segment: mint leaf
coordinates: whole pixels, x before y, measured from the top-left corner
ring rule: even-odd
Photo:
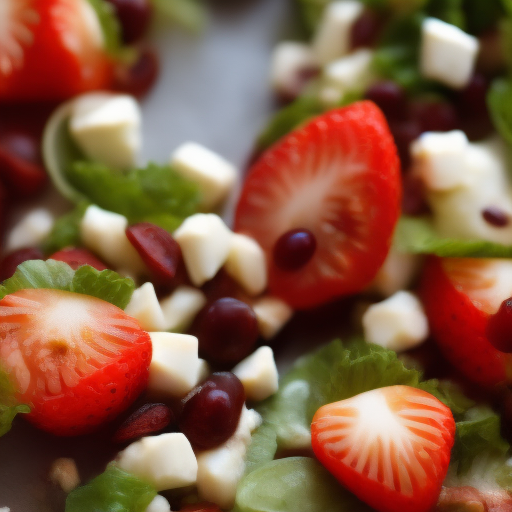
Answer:
[[[206,10],[201,2],[197,0],[151,0],[154,6],[160,16],[165,18],[184,27],[193,32],[198,32],[202,30],[206,24],[207,18]]]
[[[508,144],[512,144],[512,80],[502,79],[497,79],[492,84],[487,97],[487,104],[495,127]]]
[[[29,405],[19,404],[15,397],[15,389],[7,372],[5,372],[0,366],[0,437],[1,437],[10,431],[14,419],[17,414],[22,413],[26,414],[31,412]]]
[[[140,480],[135,476],[125,472],[114,466],[109,466],[106,471],[87,484],[74,490],[67,496],[65,512],[144,512],[157,493],[155,489],[149,484]]]
[[[438,235],[435,231],[432,224],[427,218],[423,218],[402,216],[398,223],[395,233],[394,242],[394,249],[399,252],[417,254],[431,254],[443,257],[508,258],[512,258],[512,246],[505,246],[497,243],[481,240],[467,240],[447,238]]]
[[[105,44],[104,46],[107,53],[116,59],[120,55],[122,46],[121,31],[121,25],[116,15],[114,5],[105,0],[88,0],[90,4],[96,12],[103,33]]]

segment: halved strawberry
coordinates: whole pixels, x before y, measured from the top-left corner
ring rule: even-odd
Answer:
[[[75,435],[90,431],[100,424],[111,419],[131,404],[146,386],[152,350],[149,335],[141,329],[137,321],[112,304],[96,298],[64,291],[45,289],[26,289],[6,296],[0,303],[0,363],[11,373],[18,390],[18,401],[32,405],[32,411],[28,417],[38,427],[58,435]]]
[[[248,175],[236,210],[235,229],[256,239],[266,252],[269,268],[269,286],[272,293],[299,309],[313,307],[339,296],[359,291],[369,284],[382,264],[389,250],[392,234],[399,215],[401,190],[400,181],[400,166],[395,145],[383,114],[372,102],[364,101],[323,115],[287,136],[265,153],[253,166]],[[277,240],[292,229],[307,229],[316,237],[316,252],[308,263],[297,271],[286,271],[277,267],[273,260],[273,251]]]
[[[434,506],[438,498],[448,467],[455,434],[455,423],[450,409],[427,392],[406,386],[392,386],[370,391],[345,400],[321,407],[314,416],[312,424],[312,446],[317,458],[341,483],[362,500],[380,512],[427,512]]]

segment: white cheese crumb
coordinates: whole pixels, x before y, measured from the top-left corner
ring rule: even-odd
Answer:
[[[14,227],[10,232],[7,238],[5,249],[9,252],[23,248],[39,246],[44,239],[50,232],[54,224],[54,217],[50,211],[44,208],[38,208],[28,212]]]
[[[207,301],[205,294],[199,289],[188,286],[180,286],[174,290],[172,294],[160,301],[160,305],[165,321],[165,330],[174,331],[182,331],[186,329],[194,319],[199,311],[204,307]]]
[[[327,87],[332,87],[338,90],[343,95],[349,92],[358,91],[363,91],[374,81],[374,75],[372,66],[373,56],[373,51],[366,49],[360,49],[349,55],[331,63],[325,67],[324,76]]]
[[[420,269],[422,258],[420,255],[401,253],[391,250],[388,255],[384,263],[377,274],[372,284],[372,288],[385,297],[388,297],[401,290],[405,290],[411,286]]]
[[[171,512],[171,507],[169,503],[165,497],[160,495],[157,495],[148,506],[145,512]]]
[[[50,470],[49,477],[52,482],[60,486],[65,493],[69,493],[80,485],[80,478],[75,461],[71,458],[58,458],[53,463]]]
[[[166,329],[166,322],[155,291],[154,286],[151,282],[147,282],[134,291],[129,303],[125,309],[125,312],[138,320],[142,328],[147,331],[160,331]]]
[[[283,301],[277,298],[268,296],[260,299],[254,304],[253,309],[257,318],[260,332],[263,337],[268,340],[277,335],[277,334],[291,318],[293,314],[293,310]]]

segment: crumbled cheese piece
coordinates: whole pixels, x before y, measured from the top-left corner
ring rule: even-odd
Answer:
[[[73,110],[69,124],[71,134],[78,147],[91,159],[117,169],[126,169],[135,166],[141,145],[141,114],[139,105],[134,98],[128,95],[120,95],[105,93],[90,93],[79,97],[73,102]]]
[[[342,95],[348,92],[359,91],[364,91],[374,80],[374,75],[372,66],[373,56],[373,51],[366,49],[360,49],[349,55],[333,62],[326,67],[324,71],[324,76],[327,86],[338,89]]]
[[[231,249],[232,233],[219,216],[214,214],[196,214],[187,218],[174,234],[174,238],[180,246],[188,274],[194,285],[200,286],[208,280],[212,279],[225,262]]]
[[[258,401],[265,399],[278,391],[278,372],[274,358],[273,350],[269,346],[264,346],[259,348],[252,354],[238,364],[232,371],[240,380],[243,384],[247,399]]]
[[[237,173],[236,169],[233,165],[217,154],[206,148],[196,143],[191,142],[187,142],[176,149],[171,156],[170,165],[181,175],[197,184],[201,195],[201,202],[200,207],[207,211],[219,205],[227,196],[231,191],[236,181]]]
[[[429,333],[428,321],[421,304],[417,297],[409,292],[401,291],[381,302],[370,306],[363,316],[363,325],[365,337],[367,341],[398,352],[410,349],[425,341]]]
[[[473,72],[479,48],[478,39],[464,32],[455,26],[434,18],[427,18],[422,24],[422,38],[420,62],[421,72],[425,78],[436,80],[450,87],[457,89],[463,88],[468,84]]]
[[[10,512],[10,508],[8,507],[0,507],[0,512]]]
[[[160,301],[160,305],[165,321],[165,330],[174,331],[182,331],[186,329],[194,319],[197,314],[205,305],[207,301],[205,294],[201,291],[195,288],[187,286],[180,286],[174,290],[172,294]]]
[[[117,465],[122,469],[153,485],[157,491],[179,488],[188,486],[196,483],[198,466],[196,457],[188,440],[183,433],[167,433],[156,436],[145,437],[131,444],[118,455]]]
[[[81,484],[77,466],[73,458],[58,458],[52,464],[49,475],[49,479],[55,484],[60,486],[65,493],[69,493]]]
[[[10,232],[7,238],[5,249],[9,252],[17,250],[22,248],[38,246],[50,232],[54,223],[54,218],[51,212],[44,208],[37,208],[27,213],[14,227]]]
[[[316,31],[312,44],[314,53],[321,64],[327,64],[349,53],[351,49],[352,29],[355,23],[363,13],[364,7],[361,2],[349,0],[335,1],[327,5],[324,10],[323,17]]]
[[[225,265],[226,272],[242,286],[249,295],[259,295],[264,291],[267,285],[267,267],[265,253],[258,243],[253,239],[247,236],[239,234],[234,234],[232,238],[232,244]]]
[[[154,286],[151,282],[147,282],[134,291],[130,301],[125,310],[127,314],[137,319],[144,330],[149,331],[160,331],[166,329],[166,321],[155,291]]]
[[[148,506],[145,512],[171,512],[171,508],[169,503],[165,497],[160,495],[157,495]]]
[[[263,337],[268,340],[274,337],[280,331],[293,315],[293,310],[283,301],[274,297],[263,297],[254,304],[253,309],[257,318],[260,332]]]
[[[372,288],[384,296],[388,297],[401,290],[409,288],[417,274],[420,268],[422,259],[420,255],[401,253],[391,250],[379,271],[372,284]]]

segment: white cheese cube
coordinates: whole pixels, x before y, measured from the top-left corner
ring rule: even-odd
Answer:
[[[0,512],[10,512],[10,508],[8,507],[0,507]]]
[[[38,208],[27,213],[14,227],[10,232],[7,237],[5,248],[8,252],[14,251],[23,248],[32,247],[40,245],[44,239],[50,232],[54,223],[54,218],[51,212],[44,208]]]
[[[417,346],[426,340],[429,332],[428,321],[421,303],[411,292],[401,291],[381,302],[370,306],[362,318],[365,338],[367,342],[376,344],[388,349],[400,352]]]
[[[420,63],[421,72],[425,78],[436,80],[455,89],[464,88],[468,83],[473,73],[479,47],[478,39],[464,32],[455,26],[434,18],[427,18],[422,24],[422,37]]]
[[[449,190],[465,184],[468,180],[468,175],[466,167],[466,160],[469,142],[464,132],[456,130],[444,133],[430,132],[422,134],[413,144],[411,148],[414,168],[427,188],[434,191],[440,191]]]
[[[125,232],[128,225],[127,219],[122,215],[104,210],[94,205],[90,205],[87,209],[82,219],[80,228],[82,241],[87,248],[94,252],[102,259],[115,268],[121,268],[136,275],[144,273],[146,268],[140,256],[128,239]]]
[[[260,332],[263,337],[268,340],[272,338],[280,331],[293,315],[293,310],[283,301],[274,297],[264,297],[256,302],[253,307],[253,309],[257,318]]]
[[[197,477],[197,460],[189,441],[183,433],[167,433],[156,436],[145,437],[131,444],[118,455],[117,465],[123,470],[132,474],[154,486],[157,491],[179,488],[195,484]]]
[[[77,466],[75,460],[71,458],[57,458],[52,464],[49,475],[50,481],[59,486],[65,493],[69,493],[80,485],[80,478]]]
[[[273,350],[269,346],[264,346],[259,348],[252,354],[238,364],[232,371],[240,380],[243,384],[247,399],[257,401],[264,400],[278,391],[278,373],[274,358]]]
[[[242,286],[249,295],[259,295],[264,291],[267,285],[267,266],[265,253],[258,243],[253,239],[247,236],[239,234],[234,234],[232,238],[232,243],[228,257],[225,264],[225,271]]]
[[[150,333],[153,350],[152,360],[150,366],[148,387],[151,391],[181,398],[194,388],[200,381],[204,374],[204,362],[198,357],[198,339],[193,336],[175,333],[157,332]]]
[[[374,74],[372,69],[373,51],[365,49],[360,49],[349,55],[333,62],[326,67],[324,71],[324,77],[328,86],[338,89],[341,94],[354,91],[364,91],[374,80]]]
[[[372,288],[382,295],[388,297],[401,290],[407,289],[411,285],[419,270],[421,265],[422,257],[414,254],[399,253],[391,250],[388,255],[385,261],[374,280],[372,284]]]
[[[271,84],[274,90],[279,94],[289,98],[294,98],[299,95],[304,84],[303,77],[304,73],[319,71],[319,64],[310,46],[303,43],[291,41],[283,41],[276,46],[272,55],[271,72]]]
[[[205,451],[199,454],[197,460],[198,464],[197,487],[200,497],[205,500],[218,504],[222,509],[231,509],[234,504],[237,486],[245,470],[245,457],[247,449],[251,441],[251,434],[262,422],[261,416],[253,410],[249,410],[244,406],[237,429],[234,434],[226,443],[215,449]]]
[[[160,305],[165,321],[165,330],[174,331],[185,330],[191,323],[199,311],[203,308],[207,301],[206,297],[203,292],[195,288],[187,286],[180,286],[174,290],[171,295],[161,300]]]
[[[164,315],[155,292],[154,286],[150,281],[135,290],[129,303],[125,309],[125,312],[138,320],[142,328],[147,331],[158,331],[165,330],[166,326]]]
[[[75,142],[87,157],[116,169],[127,169],[136,165],[141,145],[141,114],[139,105],[134,98],[128,95],[120,95],[105,93],[90,93],[77,98],[73,104],[73,110],[69,124],[71,134]]]
[[[165,497],[161,495],[157,495],[148,506],[145,512],[171,512],[171,508],[169,503]]]
[[[364,7],[361,2],[349,0],[337,1],[330,3],[325,7],[322,19],[318,27],[313,40],[313,50],[320,63],[325,65],[349,53],[351,49],[352,29],[355,23],[363,13]]]
[[[237,170],[232,164],[217,154],[206,148],[196,143],[189,142],[179,146],[171,156],[170,164],[176,171],[184,177],[194,182],[198,185],[201,195],[201,201],[200,205],[203,210],[210,210],[219,205],[220,202],[224,200],[231,191],[235,183],[237,175]]]
[[[174,234],[174,238],[180,246],[188,274],[194,285],[200,286],[215,276],[218,271],[224,264],[231,248],[232,233],[219,216],[214,214],[196,214],[187,218]]]

